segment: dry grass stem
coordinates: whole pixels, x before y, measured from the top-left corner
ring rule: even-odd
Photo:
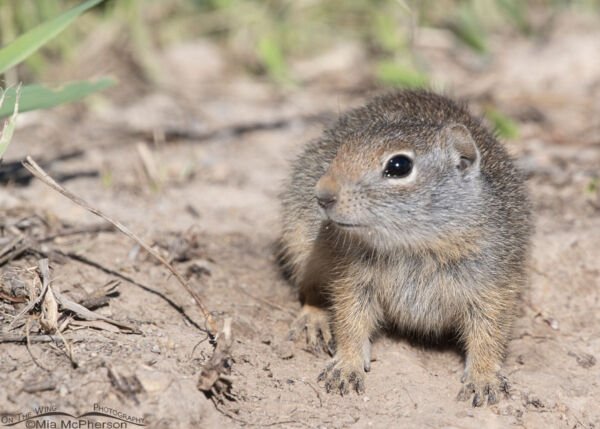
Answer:
[[[92,321],[97,320],[101,320],[118,327],[126,329],[134,333],[141,333],[138,329],[128,323],[116,321],[107,317],[91,311],[79,304],[72,301],[57,291],[53,291],[58,303],[65,309],[77,314],[81,318]]]

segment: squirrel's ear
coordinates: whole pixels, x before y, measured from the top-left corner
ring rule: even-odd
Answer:
[[[474,140],[469,130],[463,124],[452,124],[443,129],[442,134],[442,139],[445,143],[447,148],[451,150],[455,156],[456,167],[460,170],[475,169],[479,166],[480,155]]]

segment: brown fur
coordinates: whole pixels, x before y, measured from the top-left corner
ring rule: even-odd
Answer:
[[[425,335],[438,335],[454,331],[466,348],[465,385],[459,395],[460,399],[472,398],[474,406],[495,402],[507,385],[499,373],[515,314],[519,294],[526,281],[526,263],[531,229],[528,203],[523,181],[503,147],[464,107],[444,97],[424,91],[405,91],[376,99],[365,107],[348,112],[318,140],[310,143],[294,165],[290,181],[282,195],[284,226],[282,237],[282,258],[302,296],[304,307],[292,330],[291,337],[296,338],[305,330],[311,348],[332,351],[332,333],[337,346],[334,358],[320,376],[327,389],[346,393],[350,387],[361,393],[364,388],[364,372],[370,369],[370,339],[379,328],[388,325]],[[390,178],[383,173],[391,156],[409,156],[413,165],[410,175]]]

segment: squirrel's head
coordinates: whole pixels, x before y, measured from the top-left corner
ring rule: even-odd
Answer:
[[[463,124],[453,124],[438,128],[420,123],[376,125],[344,140],[327,170],[317,183],[315,193],[318,204],[329,223],[344,232],[371,242],[378,247],[391,248],[401,246],[421,245],[460,233],[462,229],[470,228],[478,219],[482,205],[480,195],[482,182],[480,173],[481,155],[469,130]]]

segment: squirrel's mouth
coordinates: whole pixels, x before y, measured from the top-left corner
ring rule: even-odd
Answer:
[[[338,227],[345,229],[348,228],[359,228],[364,226],[365,225],[349,223],[341,222],[330,219],[331,222]]]

